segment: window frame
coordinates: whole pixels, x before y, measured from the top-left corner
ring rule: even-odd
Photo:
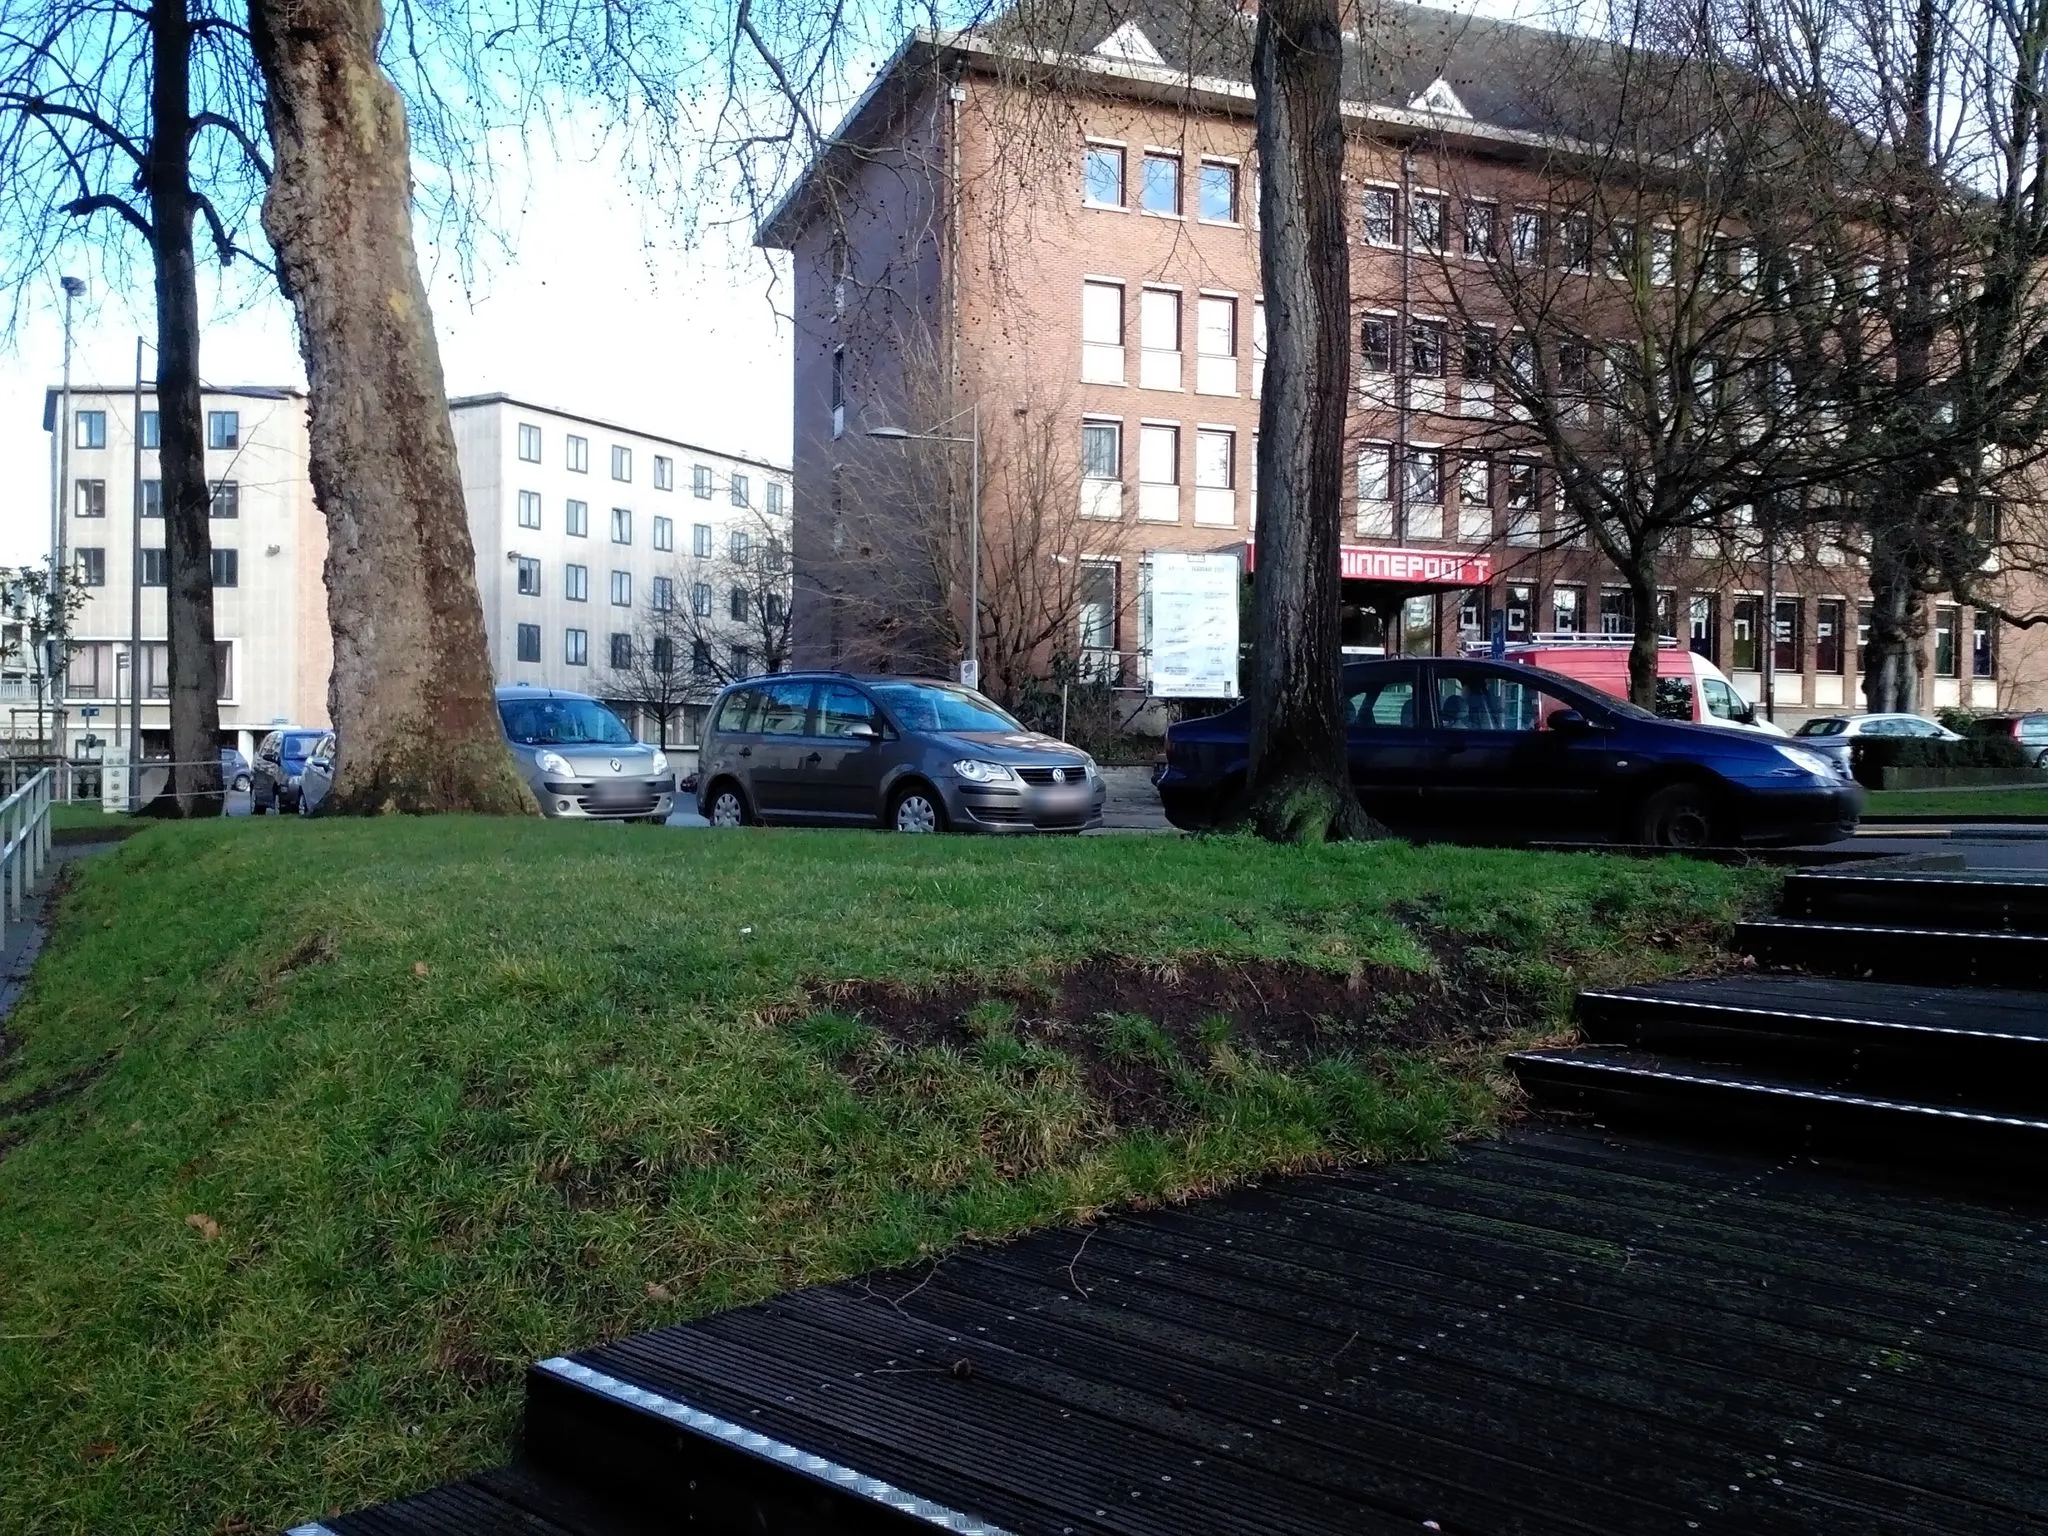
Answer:
[[[671,457],[657,454],[652,456],[652,474],[653,488],[664,491],[674,491],[674,461]]]
[[[611,448],[611,480],[620,483],[633,483],[632,457],[633,449],[628,445],[613,444]]]
[[[541,626],[537,623],[519,622],[515,629],[515,659],[517,663],[539,664],[541,660]]]
[[[206,445],[208,450],[219,451],[237,450],[241,445],[239,410],[212,410],[207,413],[207,434]]]
[[[542,527],[542,509],[540,492],[519,489],[516,493],[516,514],[517,526],[523,529],[538,530]]]
[[[564,631],[564,666],[588,667],[588,630],[568,626]]]
[[[565,562],[564,573],[564,601],[588,602],[588,565],[576,562]]]
[[[103,450],[106,446],[106,422],[107,412],[103,409],[93,410],[74,410],[74,448],[78,450]]]
[[[614,506],[611,510],[611,543],[629,548],[633,543],[632,530],[633,509]]]
[[[588,437],[574,434],[565,434],[565,467],[569,472],[588,473],[588,450],[589,442]]]
[[[588,502],[573,498],[565,499],[565,532],[567,536],[583,538],[588,538]]]
[[[517,459],[521,462],[541,464],[543,447],[541,429],[537,424],[521,422],[516,424],[516,435],[515,450]]]
[[[655,515],[652,520],[651,537],[653,549],[658,552],[674,553],[674,523],[672,518],[661,515]]]
[[[1148,146],[1141,154],[1138,212],[1153,217],[1180,219],[1184,217],[1185,188],[1184,159],[1179,150]],[[1152,171],[1155,165],[1170,168],[1172,173],[1171,208],[1157,208],[1151,205],[1154,182]]]
[[[1398,249],[1402,226],[1400,203],[1400,189],[1397,185],[1379,182],[1368,182],[1361,189],[1361,235],[1367,245],[1381,249]],[[1375,233],[1375,227],[1384,225],[1385,235]],[[1383,215],[1378,209],[1383,198]]]
[[[1081,200],[1084,207],[1125,211],[1127,204],[1128,182],[1128,161],[1127,146],[1121,142],[1096,140],[1084,140],[1081,185]],[[1115,182],[1116,198],[1114,202],[1104,202],[1092,196],[1094,163],[1097,156],[1113,157],[1115,165]]]
[[[1227,226],[1241,226],[1241,173],[1239,162],[1215,157],[1202,157],[1197,163],[1197,222]],[[1227,180],[1228,213],[1222,216],[1212,215],[1207,208],[1211,172],[1221,173]]]

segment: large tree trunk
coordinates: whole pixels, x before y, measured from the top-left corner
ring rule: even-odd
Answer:
[[[1660,639],[1657,623],[1656,555],[1640,551],[1624,568],[1624,577],[1629,589],[1634,610],[1633,633],[1628,665],[1630,701],[1643,709],[1655,711],[1658,687]]]
[[[1919,648],[1925,628],[1919,589],[1911,563],[1890,547],[1886,534],[1889,523],[1881,521],[1872,530],[1870,561],[1871,623],[1863,679],[1866,708],[1872,712],[1913,712],[1917,707]],[[1893,510],[1892,518],[1905,515]]]
[[[149,13],[153,63],[150,143],[146,169],[157,320],[157,403],[159,415],[161,488],[165,538],[168,672],[173,794],[180,816],[219,815],[223,808],[219,752],[219,691],[214,641],[210,496],[206,473],[199,360],[200,326],[193,234],[194,207],[190,184],[189,71],[191,32],[185,0],[155,0]],[[129,686],[144,687],[144,676],[136,675]]]
[[[1340,94],[1342,32],[1336,0],[1266,0],[1259,8],[1253,65],[1267,346],[1260,419],[1249,765],[1244,812],[1262,836],[1283,841],[1372,835],[1380,829],[1362,811],[1350,784],[1340,690],[1339,547],[1350,350],[1350,310]]]
[[[334,649],[330,702],[338,743],[335,805],[347,811],[531,811],[532,803],[503,745],[441,367],[411,234],[409,145],[403,103],[376,60],[383,13],[376,0],[250,0],[250,26],[265,84],[275,166],[262,217],[296,310],[311,392],[310,473],[330,534],[325,576]]]

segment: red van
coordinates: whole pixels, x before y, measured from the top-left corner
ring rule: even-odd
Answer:
[[[1658,696],[1654,712],[1664,718],[1785,735],[1784,730],[1758,716],[1754,706],[1742,698],[1728,678],[1704,657],[1670,639],[1662,639],[1658,651]],[[1629,656],[1633,637],[1626,635],[1537,634],[1506,646],[1505,658],[1558,673],[1624,700],[1629,695]],[[1484,641],[1466,644],[1465,653],[1482,657],[1491,651]]]

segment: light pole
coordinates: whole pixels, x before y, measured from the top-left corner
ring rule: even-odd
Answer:
[[[48,587],[55,615],[64,614],[65,557],[70,491],[69,458],[72,437],[71,380],[73,349],[73,303],[87,291],[83,279],[64,275],[60,280],[64,298],[62,379],[60,389],[58,475],[57,496],[53,507],[52,550]],[[60,721],[55,676],[51,677],[50,749],[57,756]]]
[[[132,403],[131,436],[133,448],[131,499],[132,515],[131,576],[131,640],[129,652],[129,766],[128,807],[131,814],[140,810],[141,760],[141,696],[144,676],[142,626],[142,424],[143,354],[148,343],[138,335]]]
[[[979,688],[979,583],[981,515],[979,401],[967,407],[972,424],[969,437],[933,432],[912,432],[900,427],[879,427],[867,429],[867,437],[897,441],[926,441],[971,446],[969,527],[970,587],[965,659],[962,668],[962,682],[972,688]],[[957,420],[957,412],[948,422]]]

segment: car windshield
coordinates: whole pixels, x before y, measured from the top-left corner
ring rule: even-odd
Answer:
[[[500,701],[500,712],[506,734],[511,741],[521,745],[631,745],[634,741],[632,734],[613,712],[593,699],[544,697]]]
[[[1795,735],[1806,737],[1843,734],[1847,728],[1847,722],[1839,718],[1816,718],[1808,721],[1801,725]]]
[[[931,684],[895,683],[875,685],[873,691],[906,731],[1001,732],[1023,731],[1021,724],[984,697],[963,688]]]
[[[301,757],[307,755],[322,739],[320,733],[300,733],[286,735],[280,740],[280,754],[289,757]]]

